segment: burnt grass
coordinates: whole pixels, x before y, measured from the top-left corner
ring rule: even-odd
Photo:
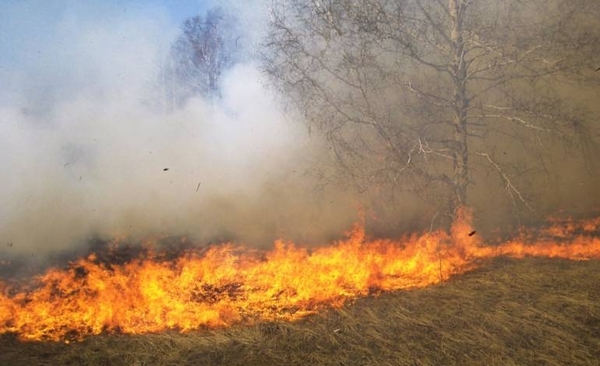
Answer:
[[[408,291],[387,292],[374,297],[360,298],[339,309],[331,309],[293,323],[274,322],[234,326],[226,329],[204,330],[182,334],[172,331],[157,334],[137,335],[105,335],[89,337],[80,342],[69,344],[57,342],[21,342],[13,335],[0,335],[0,365],[333,365],[600,365],[600,261],[576,261],[527,258],[522,260],[496,258],[475,271],[452,279],[440,285]]]

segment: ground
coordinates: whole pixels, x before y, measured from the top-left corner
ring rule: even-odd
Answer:
[[[145,335],[106,335],[91,337],[73,344],[56,343],[20,342],[12,335],[0,336],[0,365],[313,365],[600,365],[600,261],[578,261],[539,259],[516,259],[498,258],[484,264],[482,268],[430,288],[384,293],[373,297],[361,298],[339,309],[332,309],[294,323],[266,323],[250,325],[237,325],[226,329],[202,330],[185,334],[174,332]]]

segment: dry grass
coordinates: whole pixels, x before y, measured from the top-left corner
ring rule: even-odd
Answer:
[[[267,323],[185,334],[172,333],[134,336],[118,335],[91,337],[80,343],[68,345],[57,343],[23,343],[8,335],[0,337],[0,365],[298,365],[585,365],[600,365],[600,261],[581,262],[535,259],[516,260],[499,258],[489,263],[481,269],[438,286],[417,290],[382,294],[378,297],[360,299],[340,309],[327,311],[295,323]]]

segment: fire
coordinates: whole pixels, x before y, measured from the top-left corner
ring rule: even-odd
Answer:
[[[52,269],[37,278],[34,284],[25,289],[0,283],[0,333],[16,333],[22,340],[61,340],[78,339],[86,335],[114,332],[135,334],[174,329],[185,331],[207,327],[220,327],[242,322],[269,320],[294,320],[315,312],[324,307],[337,307],[352,299],[382,291],[405,289],[432,285],[479,266],[483,259],[499,256],[542,256],[581,260],[600,258],[600,240],[594,237],[600,220],[556,222],[554,226],[541,232],[541,241],[524,232],[515,239],[497,246],[485,246],[471,228],[469,214],[464,210],[449,233],[441,231],[406,237],[400,240],[367,240],[362,226],[356,225],[346,239],[325,247],[310,250],[279,240],[272,251],[264,253],[230,245],[216,246],[204,251],[186,250],[174,261],[152,252],[121,264],[105,263],[93,255],[72,262],[68,269]]]

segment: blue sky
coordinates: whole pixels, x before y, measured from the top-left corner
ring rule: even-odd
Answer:
[[[35,57],[35,45],[52,43],[52,37],[56,37],[65,22],[76,20],[78,24],[93,23],[105,20],[122,20],[148,18],[160,22],[171,32],[171,27],[176,27],[187,17],[201,13],[213,5],[211,1],[199,0],[97,0],[90,1],[64,0],[46,1],[42,0],[4,0],[0,5],[0,65],[5,67],[9,64],[24,62],[23,58]]]
[[[42,104],[52,105],[55,99],[65,97],[92,88],[96,85],[118,88],[125,85],[140,85],[154,73],[157,66],[167,53],[180,28],[182,21],[188,17],[204,13],[208,9],[215,6],[230,8],[239,17],[249,39],[256,40],[254,31],[264,23],[255,17],[264,17],[264,0],[249,0],[241,3],[234,0],[73,0],[0,0],[0,88],[0,104],[35,104],[43,110]]]

